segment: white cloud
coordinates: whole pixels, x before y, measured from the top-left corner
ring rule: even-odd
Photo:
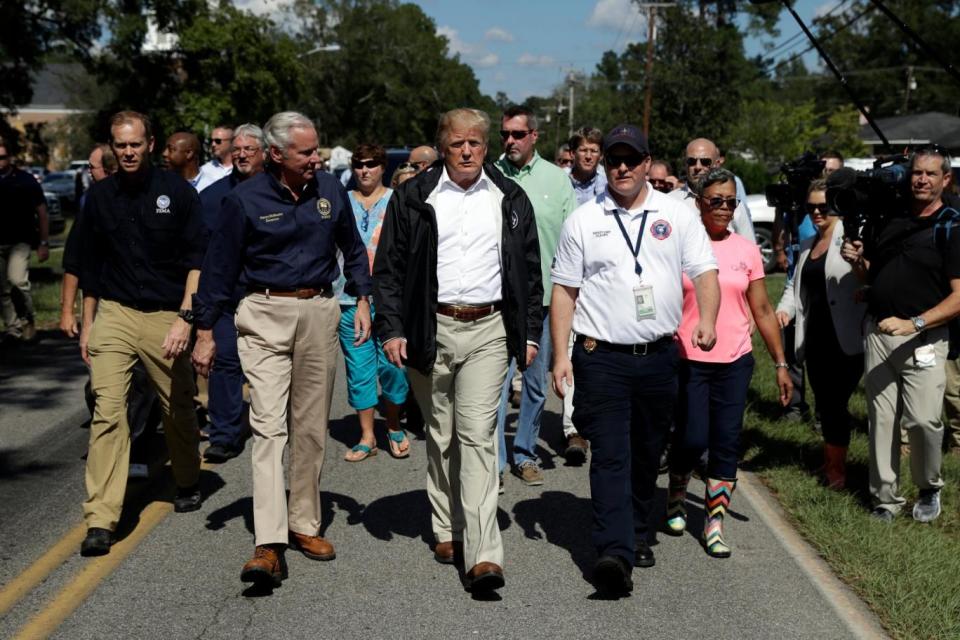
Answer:
[[[495,26],[487,30],[485,34],[485,39],[489,41],[510,42],[514,42],[514,36],[506,30],[500,27]]]
[[[536,56],[536,55],[526,52],[521,55],[517,60],[517,64],[524,66],[550,66],[556,62],[552,57],[545,55]]]
[[[639,8],[629,0],[598,0],[587,22],[587,26],[615,30],[622,30],[625,24],[629,24],[635,21]]]
[[[834,10],[841,1],[842,0],[829,0],[817,6],[814,12],[814,17],[821,17]]]
[[[483,68],[496,66],[499,62],[499,58],[496,54],[490,53],[486,54],[472,60],[473,67],[474,66]]]
[[[448,41],[448,49],[451,54],[459,54],[464,62],[478,68],[486,68],[498,65],[500,61],[499,56],[486,50],[482,45],[465,41],[460,37],[457,29],[445,25],[437,27],[436,34],[446,37]]]

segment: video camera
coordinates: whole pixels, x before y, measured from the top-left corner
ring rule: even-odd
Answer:
[[[821,176],[825,163],[814,154],[808,151],[798,158],[783,164],[780,169],[784,179],[779,183],[767,185],[765,191],[768,206],[773,207],[777,212],[777,217],[782,220],[789,243],[790,251],[798,251],[798,227],[802,219],[809,185],[813,180]]]
[[[884,219],[904,211],[909,195],[910,158],[906,154],[877,159],[872,170],[858,171],[848,168],[838,169],[828,177],[826,198],[829,209],[842,218],[845,238],[858,241],[862,230],[870,218]]]

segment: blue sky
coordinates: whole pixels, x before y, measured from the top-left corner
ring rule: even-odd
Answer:
[[[502,90],[514,101],[521,101],[529,95],[548,95],[571,70],[591,72],[605,50],[622,51],[629,43],[646,39],[646,20],[630,0],[486,0],[482,2],[468,2],[461,0],[420,0],[417,4],[436,21],[439,32],[448,37],[453,51],[460,53],[461,59],[473,68],[480,82],[481,90],[491,96]],[[797,0],[795,7],[802,19],[809,24],[812,18],[836,6],[842,0]],[[777,46],[801,31],[792,17],[783,9],[780,18],[781,36],[764,40]],[[809,45],[807,39],[801,34],[778,53],[778,57],[792,55]],[[763,50],[764,41],[752,39],[747,42],[747,54],[753,55]],[[814,51],[805,58],[809,66],[817,61]]]

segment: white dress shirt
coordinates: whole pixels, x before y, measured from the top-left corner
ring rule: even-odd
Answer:
[[[437,265],[438,287],[438,302],[444,304],[485,304],[500,301],[502,297],[501,274],[501,241],[502,217],[501,206],[503,194],[482,171],[476,182],[465,190],[452,181],[444,168],[438,184],[426,200],[436,212],[438,234]]]
[[[232,166],[225,166],[216,157],[200,167],[200,172],[196,178],[197,182],[194,186],[199,193],[201,191],[210,185],[228,175],[232,172]]]
[[[655,190],[648,183],[646,199],[639,208],[627,211],[620,208],[607,191],[603,196],[584,203],[567,218],[560,237],[551,274],[554,283],[578,288],[573,323],[573,332],[616,344],[648,343],[675,333],[680,323],[682,312],[682,273],[693,279],[707,271],[718,269],[709,239],[699,218],[692,216],[684,204]],[[633,290],[640,285],[652,287],[655,306],[655,317],[638,320]],[[645,210],[646,218],[638,259],[634,257],[623,236],[614,214],[618,212],[632,243],[636,245]],[[638,260],[642,267],[642,277],[638,277],[634,269]]]

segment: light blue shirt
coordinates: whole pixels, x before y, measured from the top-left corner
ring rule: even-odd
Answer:
[[[364,208],[355,195],[355,191],[348,192],[349,199],[361,239],[367,253],[371,272],[382,225],[389,201],[393,191],[388,188],[382,197],[371,206],[369,210]],[[342,273],[334,286],[334,292],[340,304],[346,306],[356,306],[356,298],[345,293],[344,288],[346,280]],[[342,257],[338,255],[338,262],[342,261]]]

